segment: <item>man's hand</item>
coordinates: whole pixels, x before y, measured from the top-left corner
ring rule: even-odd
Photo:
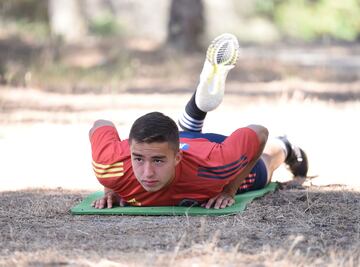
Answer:
[[[93,207],[97,209],[102,209],[106,207],[108,208],[112,208],[114,206],[119,206],[123,207],[125,206],[125,202],[124,200],[120,198],[118,194],[112,191],[107,191],[102,198],[93,201],[92,206]]]
[[[206,203],[202,204],[202,207],[204,207],[208,209],[212,207],[213,205],[214,209],[221,209],[232,206],[235,202],[234,197],[231,195],[227,193],[222,192],[217,196],[209,199]]]

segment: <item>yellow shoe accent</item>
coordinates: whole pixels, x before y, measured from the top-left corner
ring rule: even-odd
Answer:
[[[239,45],[235,36],[231,34],[226,33],[219,36],[212,41],[207,50],[205,63],[204,64],[203,69],[200,75],[200,81],[196,91],[195,99],[196,103],[200,110],[207,112],[213,110],[218,107],[222,101],[224,93],[226,78],[230,70],[235,67],[239,54]]]

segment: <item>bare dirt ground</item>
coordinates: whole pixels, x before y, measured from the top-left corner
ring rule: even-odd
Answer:
[[[329,187],[310,187],[300,190],[281,190],[251,203],[244,213],[233,216],[205,217],[171,217],[91,216],[73,216],[69,214],[69,208],[81,200],[86,192],[62,190],[32,190],[5,192],[1,193],[1,224],[0,262],[1,266],[246,266],[359,266],[359,192],[343,186],[331,186]]]
[[[117,125],[121,137],[126,138],[130,125],[137,116],[156,109],[176,119],[190,95],[198,74],[184,78],[202,62],[198,58],[186,61],[178,76],[155,73],[150,62],[132,81],[127,81],[120,92],[91,93],[91,90],[66,94],[32,87],[16,88],[5,86],[0,88],[0,160],[2,169],[0,177],[0,266],[274,266],[360,266],[360,180],[356,169],[360,130],[357,124],[360,112],[360,100],[359,67],[354,48],[350,51],[346,48],[331,49],[331,56],[312,50],[317,56],[308,58],[296,50],[291,58],[282,50],[276,52],[281,64],[274,63],[269,53],[248,49],[240,69],[230,74],[225,99],[221,107],[208,115],[204,130],[228,134],[237,127],[257,122],[268,127],[272,136],[286,133],[290,139],[299,144],[307,151],[310,163],[309,175],[317,178],[310,179],[301,187],[279,190],[251,203],[244,213],[233,216],[207,217],[186,217],[72,216],[68,210],[91,191],[100,189],[91,170],[90,149],[87,134],[92,122],[99,118],[110,119]],[[283,167],[275,175],[274,179],[281,181],[292,178]],[[299,77],[280,76],[287,69],[290,73],[299,71]],[[297,67],[283,63],[297,61]],[[305,79],[316,72],[317,79]]]

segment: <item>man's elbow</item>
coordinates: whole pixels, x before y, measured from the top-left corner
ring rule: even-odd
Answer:
[[[269,133],[268,129],[265,127],[261,125],[249,125],[247,127],[253,130],[257,135],[259,143],[261,148],[265,148],[264,147],[268,139]]]
[[[90,139],[92,135],[97,128],[104,126],[110,126],[115,127],[115,126],[111,121],[105,120],[99,119],[101,120],[96,120],[93,125],[91,129],[89,131],[89,137]]]

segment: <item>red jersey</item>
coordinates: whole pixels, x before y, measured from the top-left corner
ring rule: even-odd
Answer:
[[[180,148],[183,152],[183,156],[180,162],[176,167],[175,177],[171,183],[158,191],[154,192],[147,192],[137,180],[132,169],[130,148],[128,140],[121,140],[115,128],[111,126],[103,126],[96,129],[91,136],[93,167],[96,176],[99,182],[104,186],[115,191],[128,203],[135,206],[171,206],[178,205],[181,200],[186,199],[191,199],[202,203],[222,192],[224,187],[236,178],[254,157],[258,153],[259,144],[257,136],[255,132],[249,128],[242,128],[238,129],[229,136],[221,144],[212,142],[204,138],[180,138]]]

